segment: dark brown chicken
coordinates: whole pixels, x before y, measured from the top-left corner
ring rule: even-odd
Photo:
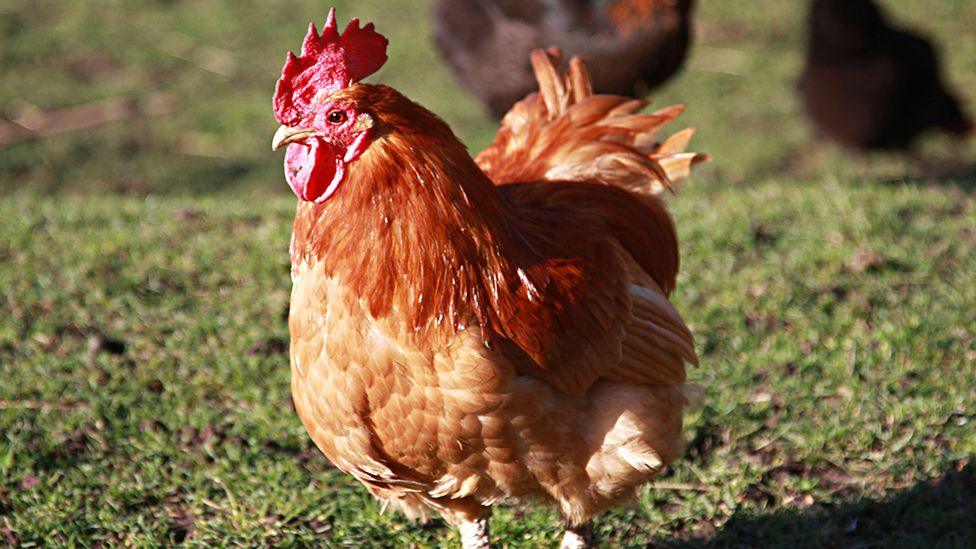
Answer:
[[[690,38],[690,15],[694,0],[438,0],[433,9],[436,44],[452,67],[460,83],[478,98],[499,119],[516,102],[535,89],[536,84],[528,60],[531,50],[556,46],[571,56],[581,55],[586,57],[596,92],[632,96],[641,94],[660,85],[680,68],[685,58]]]
[[[850,149],[907,149],[918,136],[929,129],[940,129],[961,137],[971,133],[973,126],[964,114],[956,98],[946,90],[941,80],[939,62],[931,44],[926,40],[906,31],[893,28],[872,0],[814,0],[809,19],[810,33],[808,58],[799,86],[808,113],[819,131]]]

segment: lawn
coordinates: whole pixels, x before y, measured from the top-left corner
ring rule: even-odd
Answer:
[[[356,482],[332,469],[309,441],[291,405],[287,365],[288,241],[294,201],[281,176],[280,154],[270,152],[270,95],[286,49],[298,47],[308,20],[325,16],[320,1],[136,0],[56,2],[9,0],[0,8],[0,108],[7,118],[114,98],[166,93],[173,106],[161,114],[0,147],[0,543],[161,545],[182,542],[193,545],[437,546],[457,543],[457,536],[438,521],[424,526],[384,513]],[[679,229],[684,263],[674,300],[695,333],[703,365],[692,374],[707,393],[706,405],[688,421],[686,456],[642,492],[637,507],[614,512],[598,522],[598,536],[606,546],[972,546],[976,544],[976,199],[975,148],[932,135],[912,160],[889,156],[852,157],[814,141],[795,101],[793,83],[802,59],[803,2],[791,0],[702,1],[694,52],[684,73],[655,94],[655,103],[688,102],[682,123],[700,128],[694,146],[716,157],[669,201]],[[377,77],[443,115],[475,151],[489,141],[495,126],[454,83],[429,44],[426,5],[405,0],[338,2],[340,20],[355,15],[374,22],[391,39],[391,60]],[[959,0],[886,1],[900,20],[923,26],[941,42],[952,84],[964,95],[976,87],[975,3]],[[497,509],[492,532],[498,547],[556,546],[560,535],[554,513],[535,506]]]

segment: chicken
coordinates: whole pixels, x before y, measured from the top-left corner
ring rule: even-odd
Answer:
[[[513,104],[535,89],[536,84],[528,60],[531,50],[556,46],[572,55],[585,55],[588,59],[595,91],[625,95],[640,94],[661,84],[678,71],[684,61],[690,40],[690,16],[693,0],[438,0],[433,9],[435,41],[461,83],[499,119]]]
[[[822,133],[848,148],[857,150],[880,149],[905,150],[927,129],[938,128],[959,136],[969,135],[974,127],[963,113],[957,99],[942,86],[937,56],[929,42],[908,32],[892,28],[872,0],[814,0],[809,20],[810,32],[808,58],[799,86],[807,112]]]
[[[675,287],[679,258],[676,229],[658,194],[686,176],[703,155],[683,152],[694,131],[684,130],[659,143],[662,128],[683,110],[679,106],[641,115],[645,101],[593,94],[585,69],[577,58],[563,75],[557,55],[538,51],[531,57],[542,90],[516,105],[506,117],[495,142],[473,160],[443,120],[389,87],[360,83],[386,61],[386,38],[354,19],[340,36],[333,11],[320,35],[312,24],[299,56],[289,54],[274,96],[275,117],[282,125],[273,138],[273,149],[287,146],[284,176],[299,199],[290,247],[293,286],[289,319],[292,390],[296,410],[313,441],[336,467],[360,480],[374,496],[416,518],[436,513],[460,528],[464,547],[487,547],[491,505],[511,499],[532,499],[557,505],[568,526],[567,546],[582,546],[591,517],[633,497],[636,488],[681,454],[682,412],[696,393],[686,383],[685,364],[697,362],[691,333],[666,297]]]

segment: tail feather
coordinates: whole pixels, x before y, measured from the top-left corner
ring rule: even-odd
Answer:
[[[708,155],[685,152],[695,130],[683,130],[660,142],[660,138],[666,126],[684,111],[684,105],[670,106],[651,113],[640,113],[647,105],[646,101],[626,97],[594,94],[588,72],[579,56],[570,60],[568,72],[560,71],[561,55],[557,48],[536,51],[530,57],[540,90],[516,104],[505,117],[494,143],[477,156],[476,161],[496,184],[535,181],[585,181],[619,186],[638,193],[658,194],[687,178],[695,164],[709,159]]]

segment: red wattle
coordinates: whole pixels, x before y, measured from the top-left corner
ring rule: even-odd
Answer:
[[[344,152],[325,141],[320,139],[309,139],[302,142],[291,143],[287,149],[284,163],[286,180],[293,191],[300,199],[312,202],[320,202],[333,193],[336,187],[336,178],[344,173],[344,163],[341,158]]]

